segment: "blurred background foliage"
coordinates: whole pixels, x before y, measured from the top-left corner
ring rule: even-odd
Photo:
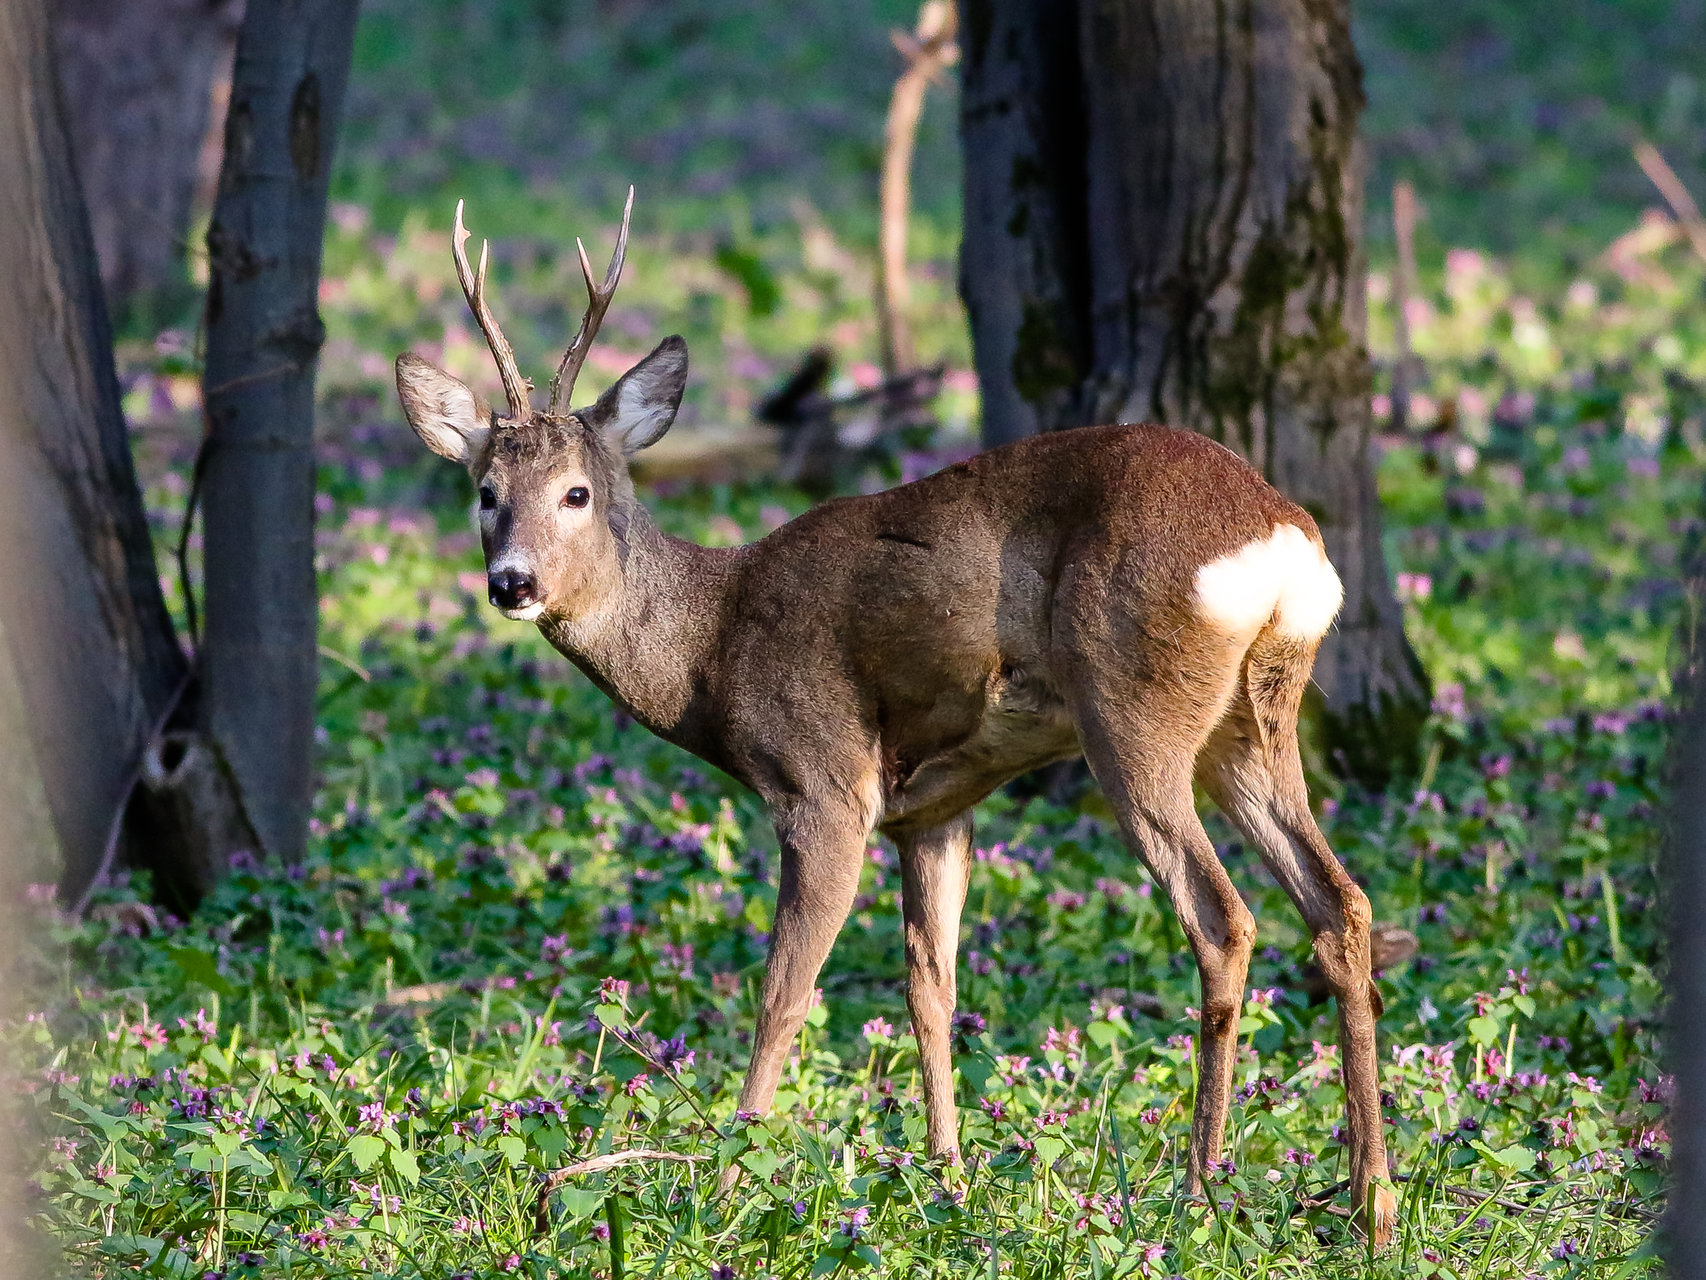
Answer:
[[[904,0],[845,5],[819,0],[371,0],[364,5],[337,192],[371,208],[379,229],[396,232],[417,208],[437,214],[455,191],[495,204],[482,215],[494,235],[546,238],[563,220],[593,209],[613,218],[628,180],[641,186],[640,225],[671,234],[755,235],[795,222],[802,199],[847,241],[866,250],[875,244],[874,186],[884,108],[898,64],[887,31],[910,27],[917,7]],[[1363,123],[1371,157],[1369,230],[1374,253],[1390,251],[1390,187],[1402,176],[1414,181],[1426,206],[1437,268],[1445,245],[1465,245],[1569,266],[1593,254],[1655,198],[1628,151],[1638,135],[1653,141],[1697,191],[1704,175],[1699,140],[1706,135],[1706,85],[1698,51],[1706,47],[1706,5],[1694,0],[1560,0],[1542,5],[1509,0],[1365,0],[1352,6],[1369,104]],[[931,95],[921,127],[915,191],[920,236],[949,257],[957,235],[960,176],[952,89]]]

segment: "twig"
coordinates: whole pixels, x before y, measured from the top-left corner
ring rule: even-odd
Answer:
[[[1394,304],[1396,355],[1392,383],[1392,430],[1400,434],[1408,429],[1411,394],[1415,370],[1408,310],[1408,304],[1416,288],[1417,274],[1415,251],[1415,235],[1418,207],[1413,185],[1406,179],[1395,184],[1393,195],[1394,228],[1397,245],[1397,261],[1394,277]]]
[[[711,1132],[721,1139],[727,1137],[705,1111],[697,1099],[676,1077],[675,1073],[654,1058],[642,1048],[627,1037],[622,1030],[610,1026],[609,1032],[624,1046],[669,1080]]]
[[[880,182],[879,266],[877,279],[879,337],[885,373],[892,377],[910,367],[912,354],[905,313],[909,298],[906,267],[907,236],[910,208],[910,173],[919,119],[927,86],[959,58],[955,39],[955,13],[951,0],[924,0],[914,33],[893,32],[893,40],[907,64],[896,82],[887,114]]]
[[[549,1228],[548,1204],[550,1196],[572,1178],[586,1174],[601,1173],[626,1164],[650,1161],[693,1163],[710,1158],[703,1154],[678,1153],[651,1149],[632,1148],[596,1156],[554,1170],[543,1179],[536,1199],[535,1210],[535,1236],[543,1236]]]
[[[1694,250],[1702,259],[1706,261],[1706,220],[1688,189],[1658,150],[1649,142],[1641,139],[1633,147],[1634,158],[1667,202],[1683,228]]]
[[[345,668],[360,678],[362,682],[371,683],[373,678],[371,672],[354,659],[322,643],[316,643],[316,651],[319,655]]]
[[[1334,1203],[1331,1197],[1318,1198],[1300,1197],[1298,1199],[1299,1205],[1306,1209],[1322,1212],[1346,1219],[1351,1219],[1356,1216],[1352,1210]]]
[[[238,388],[286,374],[303,370],[305,366],[303,362],[292,361],[271,366],[267,368],[236,376],[211,387],[204,387],[202,395],[204,401],[209,398]]]
[[[1345,1179],[1322,1188],[1315,1196],[1298,1195],[1298,1204],[1305,1209],[1324,1212],[1347,1219],[1354,1217],[1353,1211],[1333,1203],[1338,1194],[1348,1189],[1350,1185],[1349,1179]]]
[[[1443,1192],[1464,1201],[1477,1204],[1491,1204],[1514,1212],[1527,1213],[1541,1211],[1542,1206],[1535,1204],[1525,1204],[1471,1188],[1443,1184],[1436,1179],[1425,1175],[1395,1174],[1394,1179],[1401,1182],[1418,1181],[1433,1185]],[[1646,1220],[1656,1220],[1660,1215],[1625,1202],[1620,1207],[1621,1211],[1629,1215]]]

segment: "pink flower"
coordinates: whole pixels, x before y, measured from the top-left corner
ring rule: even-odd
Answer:
[[[1423,573],[1400,572],[1396,577],[1396,592],[1400,600],[1424,601],[1431,597],[1433,584],[1430,575]]]

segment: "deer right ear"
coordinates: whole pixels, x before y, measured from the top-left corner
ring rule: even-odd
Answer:
[[[431,451],[447,459],[467,466],[481,451],[489,434],[491,413],[484,401],[462,382],[414,353],[403,353],[395,363],[399,397],[409,424]]]

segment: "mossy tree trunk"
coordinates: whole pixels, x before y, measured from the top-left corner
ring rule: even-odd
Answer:
[[[1372,462],[1361,223],[1363,158],[1355,124],[1364,102],[1346,0],[966,0],[962,29],[966,220],[961,282],[971,321],[989,443],[1086,423],[1159,420],[1201,431],[1241,452],[1317,519],[1346,587],[1346,606],[1316,668],[1322,745],[1340,770],[1377,786],[1409,766],[1428,703],[1425,677],[1407,642],[1385,567]]]

